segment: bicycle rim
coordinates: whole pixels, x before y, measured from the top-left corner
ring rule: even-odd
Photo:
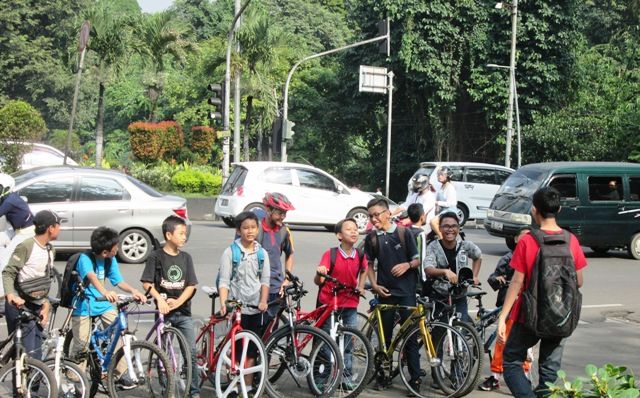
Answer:
[[[225,398],[229,396],[236,396],[242,398],[247,398],[251,396],[260,396],[265,386],[267,370],[265,358],[266,358],[264,347],[259,336],[252,331],[244,330],[236,333],[233,341],[229,339],[220,350],[217,356],[215,376],[216,397]],[[236,371],[232,373],[232,365],[235,361],[232,357],[232,345],[235,345],[235,359]],[[255,356],[250,364],[250,359],[254,354]]]
[[[455,394],[458,396],[463,396],[468,394],[472,391],[476,389],[484,363],[484,347],[481,339],[473,325],[470,324],[463,321],[456,320],[453,325],[464,337],[468,344],[471,351],[471,357],[473,361],[467,384]]]
[[[60,364],[60,373],[58,376],[60,379],[60,386],[58,390],[58,394],[59,398],[78,398],[89,397],[89,383],[86,377],[86,373],[76,364],[67,360],[62,360]],[[55,367],[55,359],[53,358],[46,361],[45,362],[53,374]]]
[[[128,397],[153,398],[166,398],[174,396],[173,370],[166,354],[155,345],[145,341],[132,341],[130,349],[131,355],[131,364],[126,363],[124,352],[124,346],[117,350],[110,362],[107,379],[107,385],[110,397],[116,397],[124,392],[124,396]],[[130,386],[123,388],[120,383],[130,377]],[[130,376],[131,371],[135,377]]]
[[[169,327],[165,326],[162,336],[162,346],[163,350],[167,355],[174,373],[174,390],[177,398],[188,398],[192,377],[191,351],[184,336],[179,330],[173,327]]]
[[[16,372],[16,363],[12,360],[0,369],[0,397],[25,397],[29,396],[33,398],[58,398],[58,393],[55,376],[43,362],[27,357],[26,356],[24,364],[24,370],[22,380],[23,390],[25,394],[14,394],[14,384]]]
[[[342,326],[338,329],[337,344],[343,359],[344,365],[342,381],[338,386],[333,396],[341,398],[349,398],[358,396],[366,386],[373,376],[374,367],[373,348],[362,332],[358,329]]]

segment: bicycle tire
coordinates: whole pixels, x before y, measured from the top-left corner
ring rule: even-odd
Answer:
[[[243,345],[240,352],[241,357],[239,363],[246,364],[246,353],[248,348],[248,344],[253,344],[257,350],[257,362],[252,368],[252,372],[246,374],[251,374],[260,373],[260,379],[256,383],[255,375],[253,379],[252,384],[251,396],[260,396],[264,389],[266,383],[267,373],[267,365],[265,349],[261,339],[257,334],[249,330],[241,330],[235,334],[235,340],[228,339],[218,353],[216,362],[215,381],[216,396],[221,397],[229,395],[231,391],[237,391],[238,397],[249,398],[249,393],[246,388],[244,377],[245,368],[237,368],[238,374],[233,376],[229,381],[228,374],[224,374],[223,367],[232,363],[228,354],[231,350],[231,346],[239,343]],[[241,389],[244,384],[245,390]]]
[[[379,337],[378,325],[368,320],[368,324],[365,328],[365,336],[374,350],[374,357],[380,355],[381,351],[380,350],[381,345],[379,341]],[[391,370],[388,376],[389,380],[393,380],[399,373],[400,348],[398,343],[391,359]],[[391,336],[397,335],[400,329],[399,317],[397,315],[394,319],[394,328]],[[369,381],[370,382],[376,379],[373,376]],[[376,370],[374,364],[374,374]]]
[[[404,353],[411,338],[415,335],[418,346],[418,352],[423,354],[419,358],[428,360],[424,365],[420,365],[421,379],[421,387],[418,392],[411,384],[409,372],[404,370],[408,366],[408,362],[403,355],[399,364],[399,372],[404,385],[414,395],[421,398],[443,397],[443,391],[445,397],[459,397],[459,391],[468,385],[469,373],[471,366],[471,349],[463,335],[455,328],[441,322],[427,322],[430,333],[431,339],[438,357],[439,363],[432,363],[428,359],[428,355],[424,352],[425,348],[422,334],[419,326],[412,328],[404,337],[400,345],[400,352]],[[455,371],[456,378],[447,376],[446,369],[450,372]],[[431,374],[432,382],[426,378]],[[447,358],[452,362],[444,363]],[[449,351],[450,347],[453,352]]]
[[[58,394],[60,398],[88,398],[90,393],[90,386],[84,370],[77,364],[69,360],[62,359],[60,363],[60,386],[58,390]],[[53,373],[55,370],[55,358],[51,358],[44,361],[45,363]]]
[[[370,343],[362,332],[356,328],[347,326],[340,326],[338,329],[337,344],[343,357],[344,367],[342,381],[338,386],[334,394],[335,397],[344,398],[352,398],[356,397],[362,392],[373,376],[374,370],[374,358],[373,349]],[[343,351],[347,349],[347,340],[351,340],[352,367],[350,372],[346,372],[348,367],[346,358]],[[359,362],[361,362],[364,369],[355,369],[355,358],[361,358]],[[351,386],[346,386],[347,382]]]
[[[29,357],[25,357],[24,367],[28,369],[27,374],[26,385],[38,388],[37,395],[29,394],[32,396],[46,398],[58,398],[58,390],[56,387],[56,380],[54,375],[46,364],[41,361]],[[0,369],[0,397],[25,397],[28,395],[16,394],[13,393],[14,387],[15,361],[11,360]],[[31,392],[34,389],[30,388]]]
[[[273,368],[278,377],[268,374],[266,386],[267,394],[273,398],[279,398],[287,396],[295,389],[298,397],[305,397],[304,392],[299,387],[305,379],[309,387],[309,396],[320,397],[330,397],[335,391],[341,380],[343,368],[343,361],[336,343],[328,334],[320,329],[305,325],[294,325],[293,332],[290,326],[280,328],[271,335],[266,344],[266,353],[269,373]],[[292,340],[292,333],[296,339],[308,342],[297,354],[298,362],[292,364],[294,344]],[[285,386],[282,378],[285,374],[289,374],[293,380],[291,384]],[[315,383],[330,380],[329,384],[322,384],[320,388]],[[326,364],[331,365],[325,370]],[[310,345],[307,339],[311,339]],[[322,375],[326,376],[321,380]],[[329,350],[327,354],[324,350]]]
[[[475,390],[479,382],[480,374],[483,369],[484,357],[484,345],[474,326],[466,322],[459,320],[455,320],[452,325],[461,332],[467,341],[471,350],[472,358],[474,362],[471,369],[468,385],[462,388],[456,395],[458,397],[466,395]]]
[[[186,398],[189,396],[192,377],[192,365],[190,345],[187,342],[183,334],[176,328],[169,326],[165,326],[162,335],[162,346],[166,353],[172,366],[174,373],[174,390],[177,398]],[[175,346],[176,342],[180,352],[176,354]],[[158,341],[157,335],[153,342],[156,346]]]
[[[127,397],[157,397],[168,398],[174,396],[174,392],[173,371],[169,360],[166,354],[160,350],[157,346],[149,342],[143,341],[131,341],[130,347],[131,349],[132,370],[141,381],[137,386],[143,388],[139,391],[133,391],[133,389],[127,389],[126,394]],[[117,397],[119,391],[116,387],[116,379],[117,367],[120,361],[124,359],[124,354],[125,346],[121,346],[114,354],[109,365],[107,379],[107,386],[109,397]],[[155,369],[157,372],[157,383],[153,383],[151,374]],[[147,350],[147,354],[142,354],[141,350]],[[126,371],[131,370],[127,367]]]

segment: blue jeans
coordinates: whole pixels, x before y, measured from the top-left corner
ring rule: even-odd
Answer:
[[[417,336],[415,335],[407,341],[405,354],[408,360],[408,368],[412,381],[421,378],[420,359],[419,350],[417,340]],[[383,325],[383,329],[385,337],[385,349],[389,347],[391,343],[395,316],[395,311],[388,310],[381,312],[381,320]],[[416,306],[416,297],[414,296],[397,297],[393,296],[379,299],[381,304],[393,304],[411,306]],[[400,310],[400,325],[411,315],[411,310]]]
[[[22,345],[29,356],[40,361],[42,358],[42,354],[43,328],[37,321],[33,320],[22,324]],[[19,317],[19,312],[17,308],[7,301],[5,305],[5,315],[7,323],[7,327],[9,335],[16,329],[16,322]],[[43,306],[27,302],[25,303],[25,307],[34,313],[38,314]]]
[[[342,325],[357,328],[357,308],[341,308],[336,312],[336,316],[342,319]],[[344,366],[344,377],[349,378],[351,377],[353,345],[351,339],[346,339],[343,356]],[[330,334],[331,324],[330,318],[321,326],[321,329]]]
[[[504,379],[515,398],[525,397],[529,398],[544,397],[550,394],[545,382],[555,383],[557,376],[557,372],[560,368],[564,345],[566,339],[559,338],[549,339],[545,338],[541,339],[530,330],[520,323],[515,323],[512,328],[503,352],[503,359]],[[540,340],[539,365],[539,383],[534,392],[531,387],[531,383],[526,377],[522,365],[526,358],[528,349],[536,344]]]
[[[194,326],[192,317],[182,314],[184,313],[176,312],[169,315],[165,315],[165,322],[169,323],[183,334],[191,351],[192,373],[192,378],[189,397],[200,393],[199,383],[200,379],[198,371],[196,356],[195,335]]]

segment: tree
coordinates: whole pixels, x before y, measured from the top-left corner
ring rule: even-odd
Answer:
[[[183,65],[188,53],[195,50],[195,45],[184,38],[184,28],[173,21],[174,14],[171,10],[149,15],[145,15],[135,23],[134,36],[134,48],[141,55],[143,60],[151,64],[153,76],[145,82],[151,103],[149,119],[154,121],[158,102],[163,90],[164,82],[163,71],[165,71],[168,58],[178,65]]]
[[[17,144],[23,141],[30,142],[39,141],[46,130],[46,125],[39,112],[31,105],[23,101],[12,100],[7,102],[0,110],[0,152],[3,158],[3,171],[10,173],[18,170],[23,154],[27,152],[31,149],[28,145]]]

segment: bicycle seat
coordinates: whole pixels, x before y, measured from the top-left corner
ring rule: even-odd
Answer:
[[[480,297],[485,295],[488,293],[485,291],[468,291],[466,294],[467,297],[471,298]]]
[[[201,290],[211,298],[214,299],[220,296],[219,295],[217,288],[208,286],[203,286]]]

